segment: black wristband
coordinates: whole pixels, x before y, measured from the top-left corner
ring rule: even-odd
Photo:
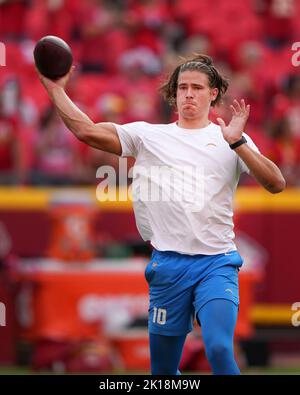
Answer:
[[[243,135],[242,138],[236,142],[232,144],[229,145],[232,150],[233,148],[233,150],[240,146],[241,145],[245,143],[247,143],[247,141],[245,137]]]

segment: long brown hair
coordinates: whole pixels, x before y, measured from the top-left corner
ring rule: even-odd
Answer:
[[[228,82],[216,69],[213,64],[212,58],[206,55],[202,54],[196,54],[195,56],[189,59],[185,59],[180,63],[177,66],[164,84],[159,89],[165,99],[171,106],[176,107],[176,101],[178,81],[179,74],[183,72],[188,70],[195,71],[200,71],[208,76],[209,84],[210,88],[218,88],[218,94],[216,99],[211,102],[211,106],[214,106],[221,101],[222,96],[224,95],[228,87]]]

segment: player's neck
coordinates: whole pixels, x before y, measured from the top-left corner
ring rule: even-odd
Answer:
[[[176,122],[178,127],[186,129],[201,129],[206,127],[212,122],[206,117],[202,119],[193,119],[179,118],[177,122]]]

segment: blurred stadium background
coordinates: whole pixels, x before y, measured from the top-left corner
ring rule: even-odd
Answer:
[[[151,250],[137,235],[130,201],[98,202],[95,189],[101,180],[96,178],[96,169],[102,165],[111,165],[119,172],[119,158],[82,145],[68,132],[53,110],[34,70],[32,52],[36,41],[47,34],[58,35],[68,42],[74,53],[76,70],[68,89],[69,96],[95,121],[112,121],[120,123],[142,120],[154,123],[173,122],[175,116],[157,94],[157,88],[179,57],[198,52],[210,54],[231,83],[223,104],[211,113],[212,120],[218,115],[228,119],[230,102],[234,98],[244,98],[252,105],[247,131],[263,153],[280,167],[288,183],[287,191],[272,197],[247,177],[242,178],[236,201],[236,227],[237,243],[246,263],[240,273],[241,295],[240,314],[235,337],[237,358],[244,373],[300,373],[300,289],[299,285],[300,271],[298,254],[300,213],[300,0],[294,0],[79,0],[0,0],[0,42],[5,45],[0,70],[0,373],[76,372],[115,373],[150,372],[147,336],[147,286],[142,274]],[[199,327],[188,337],[181,366],[183,372],[208,373],[209,369],[204,355],[200,332]],[[127,178],[122,177],[118,187],[126,188]]]

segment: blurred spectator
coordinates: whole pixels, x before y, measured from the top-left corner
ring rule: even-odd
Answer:
[[[12,78],[5,81],[0,92],[0,184],[7,184],[5,185],[16,184],[22,182],[24,178],[24,174],[22,140],[18,126],[18,108],[20,92],[18,83],[16,79]]]
[[[161,54],[165,48],[164,34],[168,32],[169,33],[168,27],[171,20],[170,9],[166,0],[135,0],[130,8],[127,12],[126,18],[126,23],[129,29],[133,42],[133,47],[146,47],[153,52],[157,54]]]
[[[134,69],[140,69],[144,73],[148,75],[158,75],[161,70],[161,63],[159,58],[155,54],[152,50],[146,47],[138,47],[124,52],[119,61],[120,67],[127,70]]]
[[[144,68],[145,64],[143,60],[143,50],[135,59],[131,57],[131,61],[121,63],[120,67],[121,69],[121,83],[119,93],[125,98],[126,102],[125,121],[130,122],[141,120],[152,123],[159,122],[159,96],[157,90],[158,86],[158,82],[154,75],[150,75],[149,68],[148,70]]]
[[[31,6],[26,15],[25,21],[26,33],[28,36],[36,41],[43,36],[50,34],[59,36],[70,43],[75,27],[75,21],[80,11],[80,0],[46,0],[42,1],[38,0],[30,0]]]
[[[180,47],[180,52],[182,56],[187,57],[191,56],[191,54],[196,53],[204,53],[210,56],[213,56],[213,47],[211,42],[208,37],[203,35],[198,34],[196,35],[192,35],[182,42],[182,44]]]
[[[30,0],[2,0],[0,3],[0,35],[5,41],[10,40],[20,40],[26,37],[24,23],[24,16],[27,12],[31,2]]]
[[[291,130],[294,135],[300,136],[300,77],[299,75],[288,75],[284,82],[284,87],[283,92],[278,93],[274,98],[272,112],[272,116],[275,120],[279,120],[283,117],[287,119],[290,125]]]
[[[81,145],[66,128],[62,122],[54,109],[50,106],[47,110],[41,120],[41,125],[35,140],[35,149],[34,168],[32,174],[32,183],[40,185],[67,185],[80,183],[84,177],[84,167],[80,152]]]
[[[300,186],[300,136],[295,136],[292,132],[290,124],[287,118],[283,118],[274,124],[272,131],[272,136],[274,140],[274,144],[273,151],[270,156],[270,159],[274,161],[280,168],[286,180],[288,186]]]
[[[265,102],[268,85],[268,80],[265,71],[265,53],[262,45],[255,41],[246,41],[241,45],[233,56],[233,68],[235,71],[232,75],[229,87],[229,93],[232,98],[242,99],[243,98],[251,105],[251,113],[250,117],[251,122],[257,125],[262,125],[265,114]]]
[[[129,47],[129,41],[126,30],[123,27],[122,15],[118,9],[110,6],[108,3],[101,0],[88,0],[82,4],[80,19],[78,23],[79,36],[82,44],[81,61],[83,72],[105,72],[109,73],[115,70],[117,58],[125,49]]]
[[[294,25],[293,20],[296,16],[296,0],[256,0],[256,10],[261,17],[262,17],[264,28],[263,32],[265,41],[270,47],[279,48],[284,45],[292,42],[294,34]]]

